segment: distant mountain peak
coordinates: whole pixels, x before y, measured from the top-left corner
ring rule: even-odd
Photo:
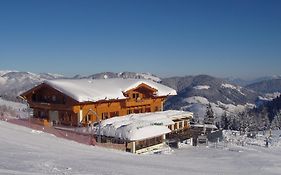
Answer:
[[[117,73],[113,72],[103,72],[99,73],[93,74],[89,76],[85,76],[84,78],[100,79],[115,78],[125,78],[142,79],[146,79],[151,80],[157,82],[161,82],[161,79],[155,75],[154,75],[150,73],[145,73],[127,72],[121,72]]]
[[[247,85],[246,87],[255,91],[262,93],[268,93],[281,92],[281,78],[277,79],[265,80],[262,81]]]

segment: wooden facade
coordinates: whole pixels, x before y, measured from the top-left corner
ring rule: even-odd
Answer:
[[[111,145],[111,148],[116,149],[122,150],[128,152],[139,154],[140,154],[163,148],[166,144],[165,143],[165,135],[160,135],[158,136],[157,136],[145,139],[134,141],[124,140],[110,137],[102,136],[101,139],[97,138],[96,139],[96,140],[100,140],[100,143],[103,144]]]
[[[121,116],[133,113],[139,113],[161,111],[163,110],[163,105],[167,96],[155,96],[156,90],[145,84],[141,84],[135,88],[127,91],[123,93],[126,98],[125,99],[103,100],[98,101],[94,102],[79,102],[63,93],[57,90],[48,84],[42,83],[42,84],[33,88],[26,92],[21,95],[28,103],[33,110],[33,117],[42,120],[47,121],[51,124],[65,125],[74,126],[88,125],[106,119],[117,116]]]
[[[182,118],[180,119],[174,120],[173,119],[174,123],[173,125],[169,125],[168,127],[171,131],[171,133],[166,134],[166,139],[170,142],[177,142],[192,138],[191,137],[190,128],[190,118]]]

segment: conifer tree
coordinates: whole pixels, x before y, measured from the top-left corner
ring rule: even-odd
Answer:
[[[281,129],[281,111],[279,111],[275,116],[271,124],[271,128],[274,129]]]
[[[206,113],[204,117],[204,124],[214,124],[214,118],[215,120],[214,116],[214,113],[212,109],[210,102],[207,106]]]

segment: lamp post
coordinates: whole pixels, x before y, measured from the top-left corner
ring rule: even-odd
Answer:
[[[98,142],[101,143],[101,120],[99,120],[98,123]]]

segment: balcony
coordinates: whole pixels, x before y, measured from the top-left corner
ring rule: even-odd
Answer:
[[[36,99],[32,99],[33,104],[34,103],[49,104],[65,104],[65,100],[63,99],[57,99],[53,100],[49,98],[46,99],[42,98],[34,98]]]
[[[48,109],[67,110],[72,109],[72,106],[68,106],[64,104],[60,103],[53,103],[52,101],[52,103],[45,101],[33,101],[29,104],[31,108],[39,108]]]
[[[126,101],[126,107],[136,106],[140,106],[149,105],[153,103],[153,99],[130,99]]]

